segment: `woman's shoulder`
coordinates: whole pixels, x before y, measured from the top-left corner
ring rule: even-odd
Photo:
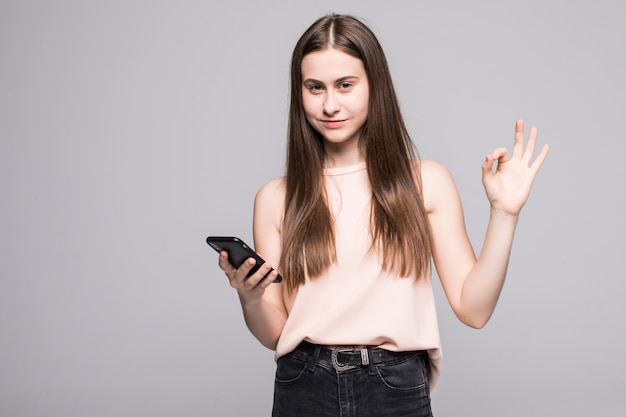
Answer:
[[[445,165],[439,162],[432,160],[421,160],[418,164],[422,187],[422,192],[425,206],[428,212],[432,212],[440,203],[448,200],[448,198],[457,194],[457,190],[451,173]]]
[[[285,177],[280,177],[271,180],[264,184],[257,192],[255,198],[255,208],[259,209],[260,207],[274,208],[282,210],[284,204],[286,184],[285,181]]]
[[[262,198],[266,197],[270,198],[277,197],[284,197],[285,191],[285,177],[280,177],[271,180],[267,182],[258,190],[257,194],[257,198],[261,197]]]
[[[423,184],[442,181],[446,181],[451,179],[451,174],[447,167],[443,164],[437,161],[431,160],[420,160],[415,162],[415,166],[417,171],[420,175]]]

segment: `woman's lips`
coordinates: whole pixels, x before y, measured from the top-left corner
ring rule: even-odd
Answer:
[[[345,124],[345,120],[323,120],[322,122],[325,127],[330,128],[338,128],[342,126]]]

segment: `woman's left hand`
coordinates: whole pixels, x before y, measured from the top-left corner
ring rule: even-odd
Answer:
[[[526,147],[524,141],[524,124],[521,119],[516,122],[513,153],[510,157],[506,148],[499,148],[487,155],[482,167],[483,172],[482,179],[488,199],[492,208],[500,212],[511,215],[518,215],[528,198],[533,182],[549,151],[549,145],[544,145],[534,161],[532,160],[536,144],[537,134],[537,128],[533,126],[530,130]],[[497,160],[497,167],[494,173],[493,167]]]

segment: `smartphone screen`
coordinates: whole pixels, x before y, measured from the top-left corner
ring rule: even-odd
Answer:
[[[209,236],[206,240],[209,245],[219,253],[223,250],[227,251],[229,261],[234,267],[238,268],[247,259],[251,257],[255,259],[256,263],[248,273],[248,277],[255,273],[259,268],[265,262],[256,252],[240,239],[236,237],[213,236]],[[273,282],[281,282],[283,277],[279,274]]]

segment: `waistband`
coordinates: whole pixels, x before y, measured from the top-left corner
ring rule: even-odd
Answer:
[[[366,348],[358,349],[342,347],[338,348],[330,348],[305,341],[303,341],[293,350],[310,358],[316,363],[324,362],[332,366],[338,371],[344,371],[360,367],[364,367],[422,354],[427,355],[426,350],[420,350],[396,352],[380,348]]]

